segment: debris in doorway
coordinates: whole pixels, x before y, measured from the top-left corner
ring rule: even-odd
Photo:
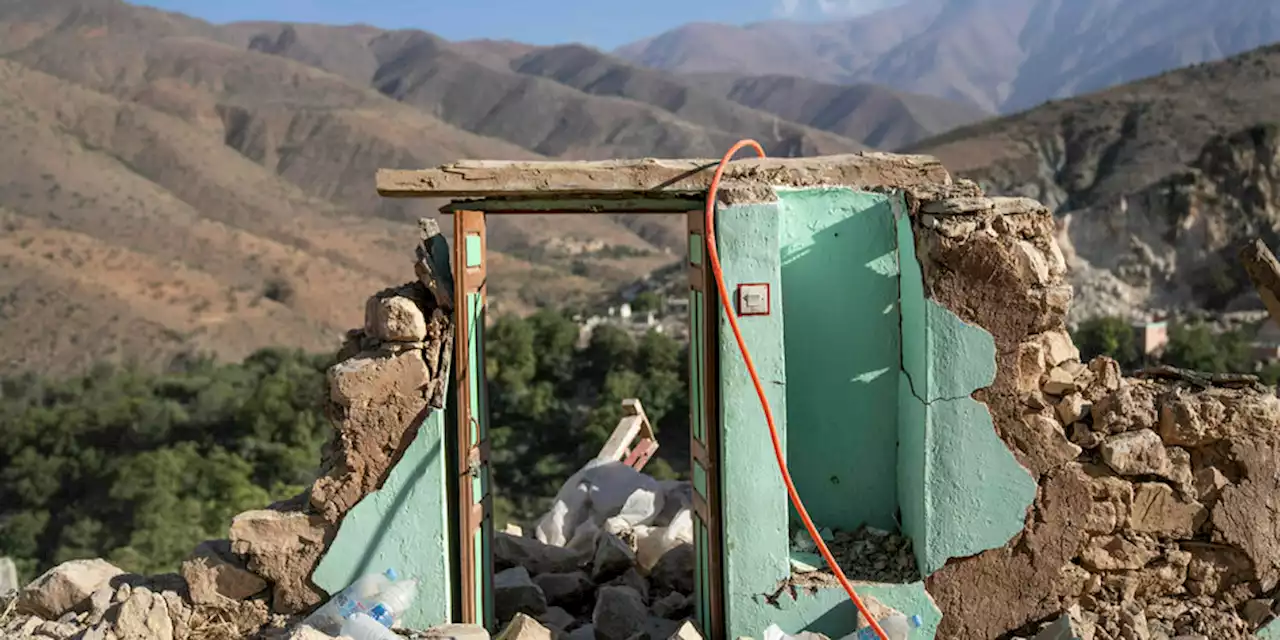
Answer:
[[[910,540],[900,534],[863,525],[851,532],[824,530],[820,532],[848,579],[857,581],[905,584],[921,580]],[[802,537],[798,535],[793,538],[793,585],[806,587],[818,587],[839,586],[823,559],[812,552],[815,546],[806,536]]]
[[[659,640],[678,634],[680,624],[691,614],[694,571],[692,489],[688,482],[674,481],[660,482],[611,456],[592,460],[565,483],[553,505],[527,537],[505,532],[495,534],[495,611],[501,624],[530,615],[557,637],[626,640],[639,634]],[[520,638],[533,632],[521,626]]]

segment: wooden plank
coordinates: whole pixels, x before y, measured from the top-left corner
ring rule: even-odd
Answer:
[[[1273,322],[1280,325],[1280,262],[1261,240],[1256,240],[1243,248],[1239,253],[1239,258],[1260,296]]]
[[[476,200],[462,200],[450,203],[440,208],[440,212],[450,214],[462,210],[472,210],[504,214],[572,214],[595,213],[660,214],[679,214],[699,205],[699,197],[674,195],[652,198],[599,197],[560,198],[556,199],[496,197]]]
[[[644,194],[699,195],[705,192],[718,161],[707,159],[638,159],[592,162],[538,161],[464,161],[425,170],[380,169],[377,175],[377,190],[384,197],[457,197],[602,195],[635,196]],[[732,162],[724,172],[725,181],[784,186],[872,186],[907,187],[928,184],[951,184],[950,176],[938,160],[929,156],[864,152],[855,154],[801,158],[746,158]]]

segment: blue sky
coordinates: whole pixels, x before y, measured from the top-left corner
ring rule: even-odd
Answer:
[[[851,15],[885,4],[884,0],[431,0],[137,0],[133,1],[214,21],[263,20],[341,24],[364,23],[386,28],[420,28],[454,40],[481,38],[507,39],[538,44],[581,42],[607,49],[690,22],[701,21],[741,24],[779,17],[814,19]]]

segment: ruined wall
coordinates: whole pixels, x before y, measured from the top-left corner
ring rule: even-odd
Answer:
[[[912,196],[913,226],[927,297],[958,317],[989,332],[995,341],[997,373],[991,385],[972,394],[990,410],[996,433],[1036,481],[1038,489],[1022,530],[1002,547],[950,562],[927,579],[927,590],[943,613],[937,638],[990,639],[1009,637],[1020,629],[1030,636],[1040,624],[1070,610],[1082,638],[1168,638],[1194,634],[1215,639],[1245,638],[1270,617],[1280,573],[1280,402],[1271,390],[1203,388],[1184,383],[1123,379],[1115,362],[1102,358],[1082,364],[1063,323],[1073,293],[1064,280],[1065,264],[1052,240],[1053,216],[1034,200],[982,198],[975,191],[940,200],[919,193]]]
[[[323,457],[318,479],[306,493],[290,501],[236,516],[230,528],[231,551],[245,560],[248,570],[270,582],[271,610],[289,615],[307,610],[366,572],[380,572],[389,567],[422,580],[422,590],[406,622],[435,624],[448,619],[449,587],[448,559],[441,554],[419,554],[414,551],[428,541],[447,548],[446,492],[442,421],[453,339],[452,319],[420,281],[377,292],[366,304],[364,327],[350,332],[329,373],[329,414],[336,432]],[[425,237],[419,260],[437,247]]]

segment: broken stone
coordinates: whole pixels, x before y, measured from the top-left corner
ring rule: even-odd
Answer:
[[[596,636],[594,626],[590,624],[585,624],[574,629],[565,636],[566,640],[596,640]]]
[[[111,585],[107,584],[94,591],[88,600],[88,614],[86,618],[86,623],[90,626],[96,625],[102,620],[112,603],[115,592]]]
[[[693,607],[692,599],[684,594],[673,591],[655,602],[652,606],[652,611],[655,616],[673,620],[679,620],[686,617],[691,614]]]
[[[649,603],[649,585],[645,578],[633,567],[608,583],[610,585],[628,586],[639,593],[643,601]]]
[[[605,586],[600,589],[592,616],[592,623],[598,640],[626,640],[643,628],[649,617],[647,609],[639,593],[629,587],[623,586]]]
[[[44,621],[34,632],[35,635],[58,639],[62,639],[69,638],[78,631],[77,625],[68,623],[52,621]]]
[[[423,640],[489,640],[490,635],[484,627],[476,624],[454,623],[450,623],[432,627],[419,637]]]
[[[193,604],[217,604],[223,599],[244,600],[265,590],[268,585],[263,579],[248,570],[231,552],[230,542],[221,540],[201,542],[182,566],[181,573],[188,586]]]
[[[1190,538],[1208,516],[1207,510],[1200,503],[1179,498],[1171,487],[1162,483],[1145,482],[1135,486],[1130,526],[1134,531],[1176,538]]]
[[[267,509],[241,513],[233,519],[229,532],[232,552],[247,559],[247,568],[255,574],[272,582],[272,609],[279,613],[299,613],[319,603],[327,596],[309,580],[311,574],[327,546],[328,540],[328,525],[321,517],[297,511],[281,511]]]
[[[612,533],[602,532],[598,537],[592,564],[592,579],[599,582],[615,577],[634,567],[636,558],[634,552],[628,544]]]
[[[1047,358],[1044,345],[1039,341],[1020,343],[1017,361],[1017,388],[1022,393],[1030,393],[1040,390],[1041,378],[1045,375]]]
[[[580,571],[568,573],[549,573],[536,576],[534,581],[542,591],[549,604],[574,609],[587,602],[593,594],[595,586],[585,573]]]
[[[1094,571],[1139,570],[1160,555],[1149,541],[1142,540],[1134,541],[1118,535],[1108,535],[1091,539],[1081,554],[1081,559],[1085,567]]]
[[[704,640],[695,625],[691,622],[686,620],[680,626],[674,634],[672,634],[668,640]]]
[[[696,564],[696,553],[692,544],[684,543],[666,552],[649,573],[649,581],[656,590],[660,593],[675,591],[686,594],[692,593],[694,589],[694,573],[693,568]]]
[[[1097,447],[1104,441],[1105,437],[1103,434],[1093,431],[1088,424],[1081,422],[1076,422],[1071,427],[1071,432],[1070,441],[1084,449],[1093,449]]]
[[[1271,599],[1254,599],[1246,602],[1242,608],[1241,612],[1245,620],[1250,626],[1255,628],[1260,626],[1272,616],[1275,605],[1275,600]]]
[[[1015,250],[1014,255],[1018,276],[1021,280],[1035,286],[1043,286],[1049,283],[1051,277],[1048,263],[1043,254],[1033,244],[1019,239],[1015,244]]]
[[[544,593],[531,579],[527,570],[523,567],[514,567],[500,572],[494,576],[494,590],[495,614],[499,621],[512,620],[518,612],[536,616],[546,613],[547,608],[547,600]]]
[[[173,623],[169,615],[167,605],[162,597],[158,596],[145,587],[138,587],[133,590],[129,598],[119,606],[113,622],[116,633],[120,640],[173,640]]]
[[[1043,391],[1049,395],[1060,396],[1076,391],[1075,376],[1066,368],[1060,365],[1050,370],[1047,381],[1043,387]]]
[[[397,342],[418,342],[424,340],[427,334],[426,320],[422,311],[414,300],[401,296],[396,295],[384,297],[376,296],[369,299],[366,305],[365,332],[379,340]]]
[[[535,539],[514,536],[499,532],[494,534],[493,543],[495,564],[499,570],[517,566],[524,567],[533,574],[552,573],[570,573],[575,571],[591,558],[570,549],[543,544]]]
[[[1064,327],[1060,327],[1040,334],[1039,338],[1044,347],[1045,365],[1051,369],[1071,361],[1078,361],[1080,357],[1080,352],[1074,344],[1070,335]],[[1074,373],[1073,378],[1078,377],[1080,372],[1070,368],[1066,370]]]
[[[1028,459],[1029,468],[1039,474],[1059,466],[1078,457],[1082,451],[1080,447],[1070,441],[1058,421],[1042,413],[1030,413],[1023,415],[1022,420],[1025,430],[1015,436],[1021,450]]]
[[[1105,356],[1099,356],[1089,362],[1088,367],[1095,377],[1096,384],[1106,391],[1111,392],[1118,390],[1122,382],[1122,374],[1119,363],[1113,359]]]
[[[1121,385],[1119,389],[1104,396],[1093,404],[1092,412],[1094,429],[1103,433],[1118,433],[1143,429],[1155,429],[1158,423],[1155,392],[1151,386],[1129,382]]]
[[[1060,419],[1063,424],[1069,425],[1082,420],[1089,415],[1090,405],[1079,392],[1066,395],[1056,406],[1056,411]]]
[[[523,613],[517,613],[504,630],[497,636],[497,640],[551,640],[553,633],[534,619]]]
[[[328,640],[333,637],[305,624],[301,624],[290,630],[285,638],[288,640]]]
[[[550,606],[547,611],[538,617],[538,621],[549,628],[558,630],[563,632],[572,626],[576,621],[574,616],[561,607]]]
[[[67,561],[47,571],[19,593],[15,606],[16,612],[39,616],[45,619],[57,619],[65,613],[79,606],[101,587],[107,586],[112,579],[123,574],[122,570],[101,559]]]
[[[1204,467],[1194,474],[1194,483],[1196,494],[1201,502],[1211,502],[1216,500],[1222,488],[1227,485],[1228,481],[1224,474],[1215,467]]]
[[[1109,437],[1101,446],[1101,454],[1103,461],[1118,474],[1127,476],[1144,475],[1166,475],[1170,469],[1170,462],[1162,440],[1155,432],[1149,429],[1123,433]]]

